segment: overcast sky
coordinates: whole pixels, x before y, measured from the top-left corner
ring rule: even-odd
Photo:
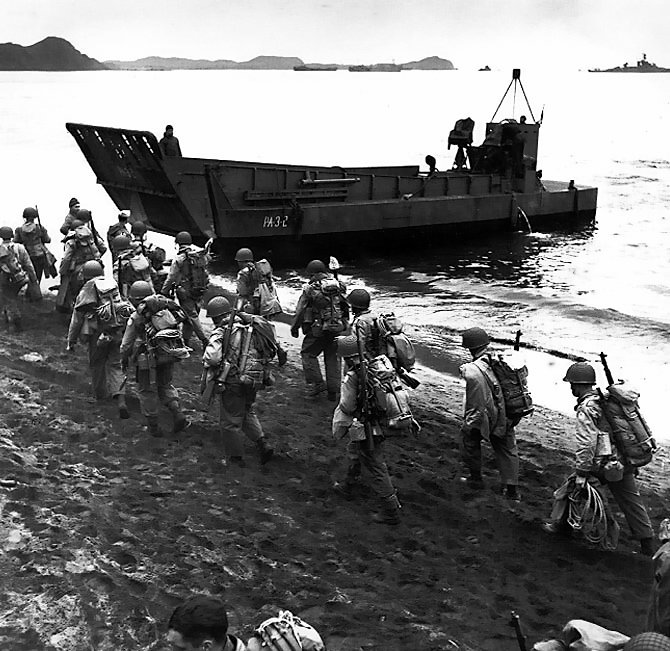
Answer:
[[[99,60],[115,59],[132,60],[150,55],[243,61],[261,55],[297,56],[307,62],[369,63],[393,61],[400,63],[435,55],[451,60],[456,67],[465,69],[487,65],[497,68],[536,65],[576,68],[619,65],[625,61],[633,63],[645,52],[649,60],[670,68],[670,0],[13,0],[0,0],[0,41],[29,45],[51,35],[67,39],[80,51]]]

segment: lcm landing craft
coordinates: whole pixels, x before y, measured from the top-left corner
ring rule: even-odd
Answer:
[[[271,254],[275,260],[300,253],[301,259],[309,253],[327,254],[339,245],[352,253],[354,248],[381,247],[457,243],[469,234],[528,228],[543,230],[581,225],[595,220],[598,188],[542,179],[536,163],[541,120],[536,121],[520,80],[520,70],[515,69],[510,83],[487,127],[482,145],[472,146],[473,121],[469,118],[458,120],[447,141],[457,149],[452,170],[437,171],[433,156],[425,156],[429,169],[421,172],[418,165],[369,167],[326,167],[163,156],[155,136],[151,132],[70,123],[66,124],[103,187],[119,209],[131,209],[133,220],[144,220],[151,229],[170,235],[186,229],[198,240],[215,239],[221,251],[233,251],[242,246],[252,247],[259,254]],[[532,121],[508,119],[494,120],[513,84],[521,89]]]

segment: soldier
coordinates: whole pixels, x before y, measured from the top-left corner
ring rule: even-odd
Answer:
[[[473,327],[462,333],[462,346],[469,349],[474,361],[461,365],[460,372],[466,383],[465,412],[462,428],[462,443],[463,459],[470,475],[464,478],[472,488],[483,488],[484,484],[481,472],[481,440],[489,441],[493,450],[501,478],[503,495],[513,501],[521,501],[518,489],[519,461],[513,422],[507,418],[500,384],[491,368],[488,357],[490,338],[482,328]]]
[[[136,368],[136,380],[139,386],[140,405],[147,422],[147,430],[152,436],[159,437],[164,435],[158,424],[158,399],[167,407],[173,416],[173,432],[176,433],[186,428],[189,423],[181,409],[177,392],[172,383],[175,360],[188,356],[187,350],[182,347],[175,355],[169,353],[162,347],[155,347],[152,342],[154,336],[164,330],[159,322],[160,319],[174,334],[176,325],[183,314],[175,302],[162,296],[155,295],[151,285],[144,281],[137,281],[130,287],[129,298],[135,309],[128,322],[122,339],[120,351],[123,367],[127,368],[132,362]]]
[[[72,228],[72,223],[77,217],[78,212],[80,208],[80,204],[77,198],[71,198],[69,202],[69,211],[65,217],[62,226],[60,227],[60,231],[63,235],[67,235]]]
[[[369,309],[370,297],[366,290],[358,289],[352,291],[348,298],[354,313],[352,326],[353,334],[338,339],[338,353],[345,361],[345,374],[342,384],[339,402],[333,416],[332,427],[333,435],[338,441],[348,434],[347,454],[348,466],[345,478],[342,482],[335,482],[334,490],[347,500],[352,500],[363,466],[370,475],[374,491],[382,501],[382,513],[372,518],[379,523],[395,525],[400,522],[400,504],[385,461],[384,448],[384,431],[379,421],[374,415],[371,392],[366,388],[365,392],[360,390],[361,376],[368,376],[361,368],[360,351],[364,354],[366,364],[373,358],[385,352],[386,347],[382,347],[375,323],[376,318]]]
[[[133,247],[139,250],[150,262],[152,269],[152,280],[156,292],[160,292],[167,274],[164,270],[164,265],[166,258],[166,253],[164,249],[146,241],[147,226],[144,222],[136,221],[131,226],[132,239],[131,243]]]
[[[8,325],[11,323],[17,332],[23,329],[21,303],[30,283],[37,283],[36,273],[27,250],[22,244],[12,242],[14,233],[11,227],[3,225],[0,229],[0,308],[4,322]]]
[[[81,337],[87,346],[93,393],[96,400],[101,401],[110,397],[116,401],[120,417],[124,419],[130,418],[123,389],[124,384],[119,347],[127,320],[133,312],[132,306],[120,296],[117,286],[113,280],[104,278],[102,265],[97,261],[87,261],[82,268],[84,283],[76,298],[70,322],[67,339],[67,351],[74,350],[77,340]]]
[[[170,268],[168,275],[161,290],[162,294],[168,296],[172,290],[176,289],[176,296],[180,306],[189,319],[184,324],[184,340],[187,346],[194,331],[204,348],[208,341],[199,319],[202,298],[209,283],[208,277],[207,266],[209,259],[207,252],[193,245],[190,233],[183,231],[176,234],[175,241],[178,247],[178,253]]]
[[[234,257],[239,269],[236,280],[236,288],[241,304],[240,309],[251,314],[260,315],[270,320],[282,313],[282,309],[277,298],[274,283],[272,267],[266,259],[255,263],[253,252],[248,248],[240,248]],[[287,360],[287,353],[277,339],[277,350],[278,366],[284,366]],[[269,297],[267,301],[262,300],[264,296]]]
[[[41,224],[34,222],[39,217],[36,208],[30,207],[26,207],[23,212],[24,225],[15,228],[14,241],[24,245],[29,255],[34,268],[38,284],[41,281],[44,271],[49,269],[51,266],[46,256],[51,253],[46,249],[45,244],[50,243],[51,239],[46,230]]]
[[[600,403],[600,397],[594,386],[596,382],[595,370],[590,364],[583,362],[576,362],[569,367],[563,380],[570,383],[571,392],[577,400],[575,410],[577,419],[575,464],[576,486],[583,486],[586,482],[599,479],[594,462],[595,457],[613,453],[613,448],[609,433],[609,427],[606,423]],[[654,554],[653,531],[649,517],[643,502],[635,479],[636,469],[624,464],[623,477],[618,481],[607,481],[606,484],[624,515],[635,539],[639,540],[641,552],[649,557]],[[550,533],[558,533],[561,528],[559,523],[550,522],[543,527]]]
[[[87,224],[90,220],[90,211],[81,208],[78,214],[86,220],[86,222],[78,218],[71,222],[71,229],[64,241],[65,245],[64,257],[61,261],[59,270],[61,281],[55,307],[60,311],[67,312],[71,311],[74,300],[83,285],[83,279],[81,275],[81,270],[85,262],[92,260],[101,261],[102,255],[106,252],[106,247],[100,238],[95,236]]]
[[[173,135],[173,126],[169,124],[166,125],[164,134],[159,143],[159,147],[164,157],[181,157],[182,155],[178,138]]]
[[[118,219],[117,223],[111,225],[108,229],[106,237],[107,241],[112,257],[112,261],[115,262],[118,256],[118,252],[113,243],[114,238],[120,235],[127,235],[130,240],[130,233],[128,226],[128,222],[130,215],[130,210],[122,210],[118,215]]]
[[[151,270],[151,266],[148,260],[141,252],[141,250],[132,247],[130,237],[123,233],[116,236],[112,241],[113,246],[117,252],[117,257],[113,267],[113,275],[122,296],[127,297],[130,288],[135,281],[145,281],[149,283],[153,286]]]
[[[220,393],[220,425],[226,454],[230,462],[242,467],[246,466],[243,456],[243,439],[244,435],[257,445],[261,465],[266,463],[273,457],[273,449],[268,446],[259,420],[254,408],[257,391],[267,383],[265,366],[276,350],[273,327],[262,317],[243,314],[231,316],[233,309],[229,301],[221,296],[216,296],[207,303],[207,314],[213,321],[214,327],[203,355],[207,384],[214,383]]]
[[[305,284],[297,305],[291,331],[292,336],[298,338],[301,327],[304,335],[301,352],[305,380],[307,384],[306,397],[317,397],[326,390],[329,401],[337,401],[341,373],[337,350],[336,336],[343,333],[348,328],[349,307],[344,297],[346,286],[328,273],[325,264],[320,260],[311,260],[306,269],[310,281]],[[326,380],[324,384],[318,357],[323,352]]]

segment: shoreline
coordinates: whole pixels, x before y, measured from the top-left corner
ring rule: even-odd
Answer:
[[[199,409],[200,349],[175,372],[175,384],[193,425],[184,433],[156,440],[145,435],[136,400],[130,399],[131,420],[119,421],[113,405],[91,401],[84,346],[65,354],[65,322],[49,298],[26,308],[25,331],[17,335],[0,328],[0,445],[2,449],[0,536],[5,553],[0,559],[6,580],[0,606],[0,640],[14,649],[80,649],[91,643],[96,649],[137,650],[151,647],[177,602],[195,591],[219,595],[229,606],[231,632],[247,637],[253,626],[282,607],[291,610],[319,629],[330,651],[360,649],[516,649],[514,631],[508,626],[509,610],[517,610],[530,643],[556,634],[569,619],[582,618],[629,635],[642,631],[652,574],[650,560],[631,551],[637,548],[620,513],[621,538],[617,552],[602,552],[579,540],[555,539],[538,526],[550,514],[552,493],[570,469],[574,418],[540,407],[518,427],[522,502],[511,507],[497,492],[497,476],[489,446],[484,445],[485,492],[475,493],[460,482],[459,427],[463,389],[458,379],[433,372],[416,374],[423,384],[411,394],[412,408],[423,429],[417,437],[392,437],[387,441],[386,460],[403,504],[402,525],[392,528],[373,524],[369,518],[376,501],[364,491],[351,503],[332,494],[331,484],[344,470],[345,447],[333,442],[329,429],[334,403],[304,400],[298,340],[290,337],[284,323],[278,324],[279,335],[289,352],[288,365],[276,372],[277,386],[258,395],[257,411],[277,457],[261,469],[247,441],[247,469],[223,467],[215,409],[208,415]],[[668,489],[663,473],[669,458],[665,447],[641,473],[640,485],[655,528],[666,513]]]

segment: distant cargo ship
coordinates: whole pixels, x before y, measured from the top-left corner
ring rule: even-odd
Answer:
[[[336,71],[338,66],[318,65],[300,65],[298,66],[294,66],[293,69],[295,71]]]
[[[396,64],[382,63],[381,64],[367,65],[359,65],[349,66],[348,70],[352,72],[398,72],[402,70],[402,66]]]
[[[628,63],[624,63],[623,66],[607,69],[589,69],[588,72],[611,72],[634,73],[666,73],[670,72],[670,68],[666,68],[660,67],[653,63],[647,61],[646,54],[643,54],[643,58],[641,60],[637,61],[635,66],[629,66]]]

